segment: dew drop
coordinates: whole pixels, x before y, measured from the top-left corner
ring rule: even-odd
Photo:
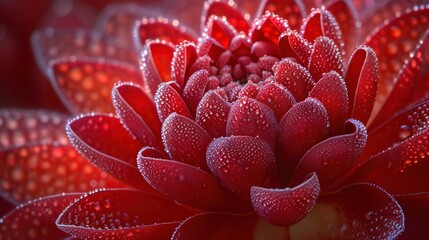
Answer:
[[[403,125],[400,127],[399,136],[400,140],[404,140],[411,136],[412,131],[411,127],[407,125]]]

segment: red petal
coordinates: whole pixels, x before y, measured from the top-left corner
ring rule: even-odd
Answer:
[[[405,208],[404,211],[412,209],[422,211],[428,211],[429,207],[429,191],[424,192],[414,193],[402,195],[396,195],[395,197],[403,208]]]
[[[5,239],[61,239],[68,235],[56,227],[55,220],[62,211],[67,206],[82,194],[76,193],[72,194],[64,194],[51,196],[39,199],[20,206],[2,218],[0,220],[0,236],[5,237]]]
[[[238,99],[243,98],[245,97],[255,99],[257,94],[258,94],[259,90],[259,86],[254,83],[249,81],[242,87],[238,95]]]
[[[140,87],[131,83],[120,83],[115,85],[114,89],[112,91],[112,99],[118,115],[121,119],[121,122],[128,131],[139,140],[142,145],[149,146],[160,147],[160,139],[161,125],[157,116],[157,112],[153,101]]]
[[[40,68],[48,76],[49,65],[52,59],[60,59],[71,56],[80,57],[90,57],[112,59],[130,64],[137,68],[138,65],[135,47],[118,43],[117,39],[102,38],[99,33],[82,31],[81,29],[77,30],[61,30],[45,29],[34,33],[32,37],[32,43],[36,58]]]
[[[318,203],[308,215],[299,223],[293,226],[290,231],[291,235],[291,239],[374,239],[395,239],[404,229],[404,215],[401,208],[394,198],[380,188],[369,184],[358,184],[348,186],[333,194],[319,197]],[[324,226],[317,228],[308,228],[308,223],[312,226]]]
[[[111,97],[111,90],[116,82],[120,81],[129,81],[137,83],[142,83],[141,73],[132,66],[117,62],[101,62],[95,59],[74,59],[70,58],[57,61],[51,64],[52,75],[50,77],[56,87],[57,93],[63,96],[62,100],[69,110],[76,113],[96,111],[99,112],[113,112]]]
[[[197,108],[195,120],[202,128],[206,130],[209,135],[214,138],[226,135],[226,126],[229,113],[231,107],[229,103],[215,92],[216,91],[211,90],[204,95],[199,104]]]
[[[182,89],[186,83],[187,79],[191,73],[189,71],[192,65],[197,59],[197,55],[196,48],[194,43],[188,41],[184,41],[175,47],[173,58],[171,64],[171,79],[175,81],[180,87]]]
[[[359,35],[360,31],[358,16],[355,8],[352,2],[347,0],[334,0],[327,6],[327,10],[335,17],[335,19],[339,26],[341,32],[341,36],[344,44],[344,48],[346,52],[346,58],[348,58],[356,47],[357,43],[362,42]]]
[[[252,186],[271,187],[277,184],[276,161],[275,157],[269,145],[260,139],[246,136],[234,136],[232,137],[223,137],[213,140],[207,148],[207,165],[215,176],[221,180],[226,187],[245,201],[250,201],[250,189]]]
[[[58,218],[56,222],[58,227],[64,231],[75,237],[95,239],[96,238],[104,239],[108,238],[123,239],[127,238],[140,239],[170,239],[175,227],[183,220],[194,213],[168,200],[150,195],[139,191],[123,189],[125,190],[110,190],[98,191],[82,197],[64,210]]]
[[[392,88],[393,81],[398,74],[399,71],[404,62],[408,57],[411,51],[415,49],[421,38],[427,30],[429,25],[428,17],[429,13],[429,6],[423,6],[421,7],[417,7],[410,11],[406,11],[406,13],[400,16],[395,18],[374,32],[371,36],[367,38],[365,44],[373,48],[378,58],[380,69],[380,86],[378,92],[378,100],[377,105],[385,100]],[[395,14],[399,11],[396,9]]]
[[[302,33],[304,38],[311,42],[315,42],[318,37],[324,36],[332,40],[335,45],[337,49],[340,49],[339,53],[342,53],[344,44],[342,40],[342,34],[339,26],[336,20],[332,14],[328,10],[322,9],[312,9],[312,12],[308,15],[303,24],[301,28]]]
[[[256,16],[261,16],[267,11],[272,12],[276,14],[280,17],[287,20],[288,23],[292,29],[297,30],[301,24],[302,20],[306,15],[305,11],[304,6],[300,0],[286,0],[288,1],[280,0],[264,0],[260,5],[259,12]]]
[[[312,50],[310,44],[307,40],[302,37],[302,35],[295,31],[286,31],[281,34],[279,38],[279,46],[280,54],[283,58],[288,57],[293,58],[297,60],[304,66],[308,66],[309,61]]]
[[[24,146],[0,151],[0,168],[0,179],[2,179],[2,183],[0,187],[2,195],[12,202],[19,203],[28,201],[39,197],[68,192],[84,192],[105,187],[124,187],[119,182],[91,164],[84,158],[80,156],[72,146],[68,145],[64,146],[53,144],[51,145],[40,145]]]
[[[310,210],[314,207],[318,198],[320,191],[320,186],[316,174],[312,173],[304,182],[292,188],[278,189],[269,189],[255,186],[251,188],[251,198],[253,207],[260,217],[273,224],[281,226],[289,226],[298,222],[307,215]]]
[[[171,198],[171,200],[197,208],[208,210],[220,210],[224,208],[227,198],[226,193],[218,183],[216,178],[201,169],[182,163],[170,160],[147,157],[139,154],[138,159],[138,163],[140,171],[147,181],[157,190],[161,193]]]
[[[171,63],[173,58],[174,52],[174,47],[172,44],[158,41],[149,41],[144,45],[141,57],[141,67],[144,78],[145,84],[151,94],[155,94],[158,88],[158,85],[162,82],[167,82],[171,80]]]
[[[310,98],[302,102],[295,104],[284,116],[279,125],[279,139],[284,155],[281,164],[282,171],[286,173],[292,173],[299,160],[305,153],[310,148],[327,137],[329,130],[329,118],[326,110],[322,103],[315,99]]]
[[[421,72],[422,64],[424,67],[424,55],[428,48],[429,42],[429,30],[422,39],[422,41],[410,55],[399,74],[394,81],[393,87],[375,119],[371,124],[376,125],[381,123],[386,120],[396,112],[410,103],[413,96],[413,87],[416,86],[423,89],[426,88],[420,85],[418,81]]]
[[[328,112],[330,123],[330,131],[331,135],[337,134],[343,131],[346,118],[348,111],[348,101],[347,88],[345,83],[343,79],[337,72],[331,71],[323,76],[316,84],[308,96],[315,98],[322,102],[326,108]]]
[[[219,43],[220,43],[223,48],[228,49],[230,43],[232,39],[237,33],[233,26],[232,26],[228,23],[226,19],[218,17],[219,16],[212,15],[209,19],[204,30],[204,34],[206,34],[217,41]]]
[[[276,83],[268,83],[260,88],[259,92],[257,93],[256,100],[268,106],[274,113],[276,117],[277,121],[280,121],[284,115],[296,102],[292,95],[287,89],[280,85]]]
[[[212,139],[206,132],[205,130],[192,120],[183,116],[181,116],[173,112],[163,123],[162,134],[162,138],[166,151],[173,160],[179,161],[200,168],[208,171],[205,159],[206,148]]]
[[[360,181],[370,182],[378,185],[393,194],[407,194],[425,191],[429,191],[429,182],[421,180],[426,178],[429,167],[428,155],[429,151],[429,130],[425,129],[404,141],[395,145],[383,152],[371,158],[359,167],[354,174],[350,181],[355,182],[362,182]]]
[[[184,101],[178,92],[169,84],[165,83],[161,83],[155,95],[154,99],[159,118],[163,123],[167,117],[172,113],[177,113],[183,116],[190,118],[192,117]]]
[[[133,34],[131,34],[135,26],[137,21],[140,20],[141,16],[152,17],[157,17],[157,13],[148,7],[135,4],[131,3],[120,3],[118,4],[110,4],[101,11],[98,16],[95,28],[96,32],[97,30],[104,33],[102,35],[108,36],[114,38],[118,40],[122,43],[132,46],[133,42]]]
[[[329,138],[319,143],[306,152],[306,153],[300,161],[294,173],[293,177],[292,184],[297,183],[307,175],[312,172],[315,172],[319,178],[323,189],[325,192],[329,188],[329,184],[334,182],[353,167],[366,144],[367,134],[365,127],[361,122],[352,119],[347,122],[346,130],[344,134]]]
[[[146,40],[153,39],[157,39],[166,41],[174,44],[178,44],[186,40],[196,42],[196,39],[188,32],[187,32],[185,28],[180,26],[176,22],[172,21],[170,22],[167,18],[144,18],[139,21],[136,26],[136,36],[138,36],[139,42],[143,46],[146,42]]]
[[[229,114],[226,129],[227,136],[232,136],[236,135],[256,137],[263,140],[274,149],[276,138],[276,131],[278,127],[277,121],[273,112],[270,108],[256,100],[246,97],[242,97],[241,99],[233,103]]]
[[[377,94],[378,82],[378,73],[377,69],[378,64],[376,55],[372,49],[365,46],[361,46],[356,49],[351,58],[345,78],[349,96],[349,115],[353,118],[357,119],[366,124],[369,118],[374,105],[375,99]]]
[[[192,74],[188,80],[183,91],[183,99],[186,103],[193,115],[195,115],[197,107],[205,92],[206,86],[207,88],[209,74],[207,70],[199,70]]]
[[[136,157],[138,152],[141,148],[140,144],[132,138],[130,134],[123,128],[118,118],[105,115],[98,115],[93,114],[85,116],[81,116],[69,122],[66,128],[67,133],[71,142],[80,154],[99,167],[106,172],[131,185],[141,188],[146,188],[147,184],[142,177],[137,168],[136,163]]]
[[[327,73],[333,70],[337,72],[341,75],[343,75],[342,58],[340,53],[338,49],[332,40],[326,37],[319,37],[314,41],[313,50],[310,59],[308,68],[313,77],[317,81],[322,77],[324,73]]]
[[[213,15],[221,17],[225,17],[230,24],[239,32],[241,31],[247,33],[250,28],[249,24],[243,16],[241,12],[234,7],[229,5],[226,1],[222,1],[210,0],[207,5],[204,6],[202,17],[202,30],[205,26],[211,15]]]
[[[286,20],[271,12],[267,12],[258,19],[255,20],[254,26],[250,32],[250,36],[251,42],[264,41],[269,41],[277,45],[280,34],[290,29]]]
[[[309,72],[304,67],[290,59],[286,58],[277,63],[273,68],[274,77],[275,81],[279,83],[289,90],[293,95],[298,102],[303,100],[307,97],[309,92],[310,92],[314,85],[314,81]]]
[[[420,131],[422,126],[427,122],[426,117],[429,110],[429,104],[425,101],[424,103],[416,104],[406,108],[397,113],[381,125],[374,128],[369,128],[369,135],[367,147],[361,157],[360,161],[362,162],[390,147],[399,143],[411,137]]]
[[[63,144],[69,143],[65,133],[64,128],[67,118],[67,116],[59,113],[44,111],[20,110],[16,109],[0,110],[0,150],[5,148],[16,147],[36,143],[50,144],[56,142]]]
[[[256,224],[256,219],[252,216],[235,215],[223,213],[204,213],[191,217],[179,225],[171,239],[176,240],[202,239],[221,240],[228,239],[243,240],[254,239],[253,230]]]

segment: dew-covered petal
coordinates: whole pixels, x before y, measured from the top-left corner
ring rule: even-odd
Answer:
[[[292,95],[288,90],[279,84],[275,83],[268,83],[260,88],[255,99],[260,102],[266,105],[273,111],[278,122],[281,120],[284,115],[296,102],[295,98]]]
[[[66,208],[57,219],[56,223],[58,228],[75,237],[95,239],[102,238],[139,239],[170,239],[173,232],[179,223],[194,213],[194,212],[178,205],[171,201],[142,192],[133,190],[123,189],[112,189],[93,192],[80,198]]]
[[[187,41],[185,41],[175,46],[173,57],[171,64],[171,79],[175,81],[179,85],[181,89],[185,86],[187,79],[191,74],[189,71],[192,65],[196,60],[197,56],[196,47],[194,43]]]
[[[140,143],[134,139],[122,126],[118,117],[96,114],[90,114],[92,115],[81,116],[69,122],[66,127],[67,133],[72,144],[77,149],[79,153],[101,169],[106,172],[125,182],[130,185],[141,188],[146,188],[147,184],[142,177],[137,168],[136,161],[136,155],[141,148]]]
[[[340,52],[332,40],[328,38],[323,36],[324,37],[318,37],[314,42],[313,46],[313,50],[311,54],[309,63],[308,68],[314,79],[317,81],[322,77],[324,73],[327,73],[331,71],[335,71],[342,76],[343,74],[343,69],[341,53]]]
[[[357,44],[361,41],[360,36],[360,23],[358,19],[358,15],[354,5],[352,1],[346,0],[335,0],[330,2],[328,6],[326,7],[329,12],[333,15],[341,31],[341,36],[344,44],[344,48],[346,55],[344,57],[348,59]]]
[[[189,78],[186,84],[182,95],[184,100],[192,114],[195,115],[197,107],[205,92],[206,86],[207,88],[209,74],[207,70],[199,70],[192,74]]]
[[[58,59],[72,56],[79,57],[89,57],[109,59],[114,59],[131,65],[137,68],[138,64],[136,51],[132,45],[121,44],[117,39],[112,38],[102,37],[100,33],[81,30],[56,30],[48,28],[33,33],[32,38],[32,45],[35,56],[40,69],[48,76],[49,65],[52,59]]]
[[[205,239],[217,240],[230,239],[242,240],[253,239],[254,235],[253,230],[256,224],[256,218],[252,215],[236,215],[225,213],[203,213],[191,217],[179,225],[171,239],[174,240]]]
[[[316,239],[393,239],[404,231],[404,215],[400,206],[393,197],[382,189],[374,185],[364,183],[362,184],[350,185],[332,194],[319,197],[317,204],[309,214],[300,222],[290,228],[291,239],[301,239],[305,238]],[[308,224],[315,227],[308,229]]]
[[[140,86],[130,83],[123,83],[115,84],[115,86],[112,92],[112,98],[117,114],[120,117],[122,125],[145,146],[151,146],[160,147],[160,138],[161,126],[153,100],[148,96]]]
[[[360,162],[363,162],[367,160],[372,156],[377,154],[388,148],[405,140],[424,129],[427,124],[427,117],[429,113],[429,105],[426,101],[422,103],[413,105],[404,109],[392,116],[382,124],[374,128],[369,128],[369,132],[368,143],[361,157]]]
[[[315,172],[319,178],[323,190],[329,189],[329,184],[334,182],[353,167],[363,149],[364,149],[367,138],[367,134],[365,126],[357,120],[352,119],[347,121],[346,128],[344,134],[335,136],[327,139],[319,143],[306,152],[300,161],[294,173],[292,183],[297,183],[307,175],[312,172]]]
[[[233,26],[228,23],[226,19],[215,15],[211,15],[209,19],[204,30],[205,32],[202,34],[206,34],[219,43],[224,49],[228,48],[232,39],[237,33]]]
[[[5,148],[16,147],[35,143],[46,144],[50,144],[56,142],[62,144],[68,143],[68,140],[64,130],[65,125],[68,117],[66,115],[59,113],[41,110],[30,110],[8,109],[4,109],[0,111],[0,150]]]
[[[359,46],[352,55],[347,71],[345,79],[348,91],[349,99],[349,116],[366,124],[370,116],[376,99],[379,79],[378,70],[378,61],[374,51],[370,48],[365,46]]]
[[[226,128],[228,116],[231,108],[230,104],[215,91],[211,90],[204,95],[199,104],[197,108],[196,113],[195,121],[213,138],[227,135],[226,134]]]
[[[374,26],[381,26],[385,23],[386,19],[392,19],[396,18],[405,11],[410,11],[413,7],[417,8],[421,5],[427,4],[427,0],[396,0],[394,1],[380,1],[374,2],[354,1],[354,4],[358,12],[360,18],[362,22],[362,36],[368,36],[372,32],[374,32]]]
[[[294,168],[298,164],[298,160],[314,145],[326,138],[329,132],[329,117],[326,109],[321,102],[315,99],[309,98],[307,100],[295,104],[283,117],[279,124],[279,139],[282,151],[284,155],[282,160],[280,161],[281,167],[283,172],[289,173],[293,172]]]
[[[250,25],[243,15],[236,7],[234,2],[231,3],[233,4],[231,7],[230,2],[224,1],[214,0],[210,0],[205,3],[201,20],[202,19],[201,28],[203,32],[207,22],[212,15],[218,16],[222,18],[225,17],[230,24],[238,31],[242,31],[242,32],[246,33],[250,30]]]
[[[47,145],[28,145],[0,150],[0,183],[1,195],[12,202],[21,203],[40,197],[67,192],[84,192],[105,187],[122,187],[123,185],[113,178],[94,166],[84,158],[79,155],[71,145],[45,144]]]
[[[234,136],[232,137],[223,137],[213,140],[208,146],[206,155],[208,167],[211,171],[223,184],[227,188],[246,202],[250,202],[250,189],[252,186],[271,187],[276,187],[277,183],[276,160],[272,150],[266,142],[257,138],[245,136]]]
[[[394,81],[394,84],[392,89],[388,95],[383,105],[372,123],[373,126],[381,123],[386,120],[396,112],[407,105],[412,101],[412,98],[416,99],[417,96],[413,96],[413,88],[417,87],[423,89],[426,87],[422,87],[418,81],[421,72],[421,68],[425,66],[424,55],[428,48],[429,42],[429,30],[428,30],[417,47],[409,56],[402,68],[399,74]]]
[[[226,132],[227,136],[236,136],[234,135],[249,136],[259,138],[263,140],[274,149],[276,138],[276,132],[278,127],[278,123],[272,110],[267,106],[254,99],[246,97],[243,97],[232,104],[229,114],[226,126]]]
[[[164,195],[170,198],[174,201],[197,208],[207,210],[219,210],[225,207],[227,196],[225,192],[219,184],[217,179],[210,174],[200,169],[187,164],[165,159],[155,158],[145,156],[141,152],[138,156],[138,166],[140,171],[148,183],[158,191]]]
[[[407,194],[425,191],[429,191],[429,182],[421,179],[426,179],[429,168],[428,154],[429,152],[429,131],[427,128],[416,133],[411,137],[372,157],[357,168],[357,169],[349,180],[351,182],[369,182],[374,183],[393,194]]]
[[[332,40],[336,47],[336,48],[340,50],[339,53],[342,53],[344,44],[342,38],[342,34],[339,26],[334,16],[329,11],[324,8],[319,8],[317,9],[313,9],[311,13],[307,16],[302,25],[301,30],[303,37],[310,42],[315,43],[316,39],[322,36],[324,36]]]
[[[307,215],[310,210],[314,207],[318,198],[320,191],[319,181],[316,174],[312,173],[307,179],[298,185],[292,188],[276,189],[272,189],[253,186],[251,189],[251,199],[253,207],[259,216],[260,216],[267,221],[275,225],[284,226],[289,226],[298,222]]]
[[[330,131],[331,135],[333,135],[342,132],[348,112],[348,99],[347,88],[343,78],[336,72],[332,71],[323,76],[316,84],[310,93],[309,97],[315,98],[322,102],[326,108],[328,112],[330,124]]]
[[[70,58],[66,59],[60,59],[51,63],[51,70],[50,78],[57,92],[61,97],[61,99],[71,112],[76,113],[89,112],[93,111],[110,113],[113,112],[111,97],[110,93],[115,83],[121,81],[126,81],[138,83],[143,83],[141,75],[138,69],[133,66],[121,62],[105,61],[100,61],[99,59]]]
[[[167,117],[172,113],[177,113],[181,115],[186,117],[191,118],[191,114],[184,101],[180,95],[173,86],[172,82],[168,83],[161,83],[155,95],[154,99],[159,118],[161,122],[164,122]]]
[[[193,42],[197,42],[195,38],[185,27],[179,25],[178,20],[172,21],[166,18],[156,17],[158,18],[148,18],[144,17],[139,21],[138,21],[135,27],[135,35],[139,37],[137,37],[139,45],[144,45],[147,40],[153,39],[157,39],[165,41],[170,42],[176,45],[186,40]]]
[[[5,239],[61,239],[68,236],[68,235],[56,227],[55,221],[58,216],[63,210],[66,207],[76,199],[80,197],[81,193],[71,193],[67,194],[62,194],[50,196],[32,201],[18,207],[0,219],[0,236],[5,237]]]
[[[256,19],[253,27],[250,32],[250,38],[252,42],[263,41],[268,41],[272,43],[277,45],[280,34],[286,31],[290,30],[287,21],[279,16],[272,12],[266,12],[260,18]]]
[[[372,48],[376,54],[379,63],[380,85],[378,95],[377,105],[385,101],[385,100],[392,88],[394,81],[405,61],[409,56],[410,52],[414,50],[419,43],[419,41],[428,29],[429,23],[429,7],[427,6],[416,7],[411,10],[406,11],[402,15],[395,17],[373,32],[374,33],[365,40],[365,44]],[[402,11],[405,9],[399,9]]]
[[[294,61],[290,59],[286,58],[277,63],[273,68],[274,77],[275,81],[279,83],[289,90],[298,102],[304,100],[315,84],[313,79],[307,69],[302,66]]]
[[[278,41],[279,48],[281,57],[288,57],[293,58],[297,60],[304,66],[308,66],[309,61],[312,50],[310,43],[306,39],[302,37],[302,35],[295,31],[286,31],[281,34]]]
[[[267,11],[272,12],[282,18],[287,20],[288,23],[293,30],[298,30],[301,25],[302,20],[306,15],[304,6],[301,0],[263,0],[260,5],[259,12],[256,16],[261,16]]]
[[[144,46],[142,51],[141,58],[141,64],[140,64],[143,75],[145,86],[152,95],[156,93],[158,86],[161,82],[167,82],[171,80],[171,63],[173,58],[174,52],[174,46],[170,43],[159,41],[148,41]]]
[[[206,148],[212,139],[202,127],[192,120],[186,117],[177,114],[177,113],[173,113],[163,122],[162,133],[162,138],[165,148],[171,159],[191,165],[207,171],[206,158]]]

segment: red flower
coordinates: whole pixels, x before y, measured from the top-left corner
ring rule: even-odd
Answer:
[[[2,194],[6,199],[18,202],[61,192],[87,191],[104,187],[109,188],[82,194],[72,193],[47,197],[27,203],[5,216],[0,227],[0,236],[60,238],[66,234],[80,238],[192,239],[371,239],[416,238],[427,233],[424,214],[428,213],[429,181],[425,181],[428,164],[428,96],[427,91],[429,6],[416,7],[398,14],[368,36],[373,20],[408,6],[407,2],[391,1],[379,9],[356,8],[348,1],[333,1],[307,15],[301,1],[264,0],[253,22],[230,2],[210,1],[205,4],[202,20],[202,33],[199,37],[179,26],[177,20],[169,21],[162,18],[143,18],[133,25],[133,19],[141,15],[140,9],[128,7],[107,10],[102,20],[104,33],[60,32],[49,29],[35,34],[33,38],[40,64],[47,72],[70,111],[87,113],[70,120],[65,127],[71,146],[64,138],[64,132],[58,130],[66,118],[52,113],[3,112],[2,117]],[[74,151],[73,147],[84,157],[98,168],[87,163]],[[133,38],[124,33],[133,26]],[[35,168],[37,177],[28,176]],[[114,176],[120,183],[99,170]],[[137,51],[129,46],[133,42]]]

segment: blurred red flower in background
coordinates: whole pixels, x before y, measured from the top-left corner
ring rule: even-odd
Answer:
[[[181,3],[173,11],[163,5],[114,5],[105,9],[97,20],[93,31],[83,24],[67,30],[57,29],[64,24],[34,32],[32,42],[39,66],[50,80],[62,101],[71,113],[86,113],[66,122],[69,116],[47,111],[3,110],[0,117],[1,195],[13,204],[31,201],[6,215],[0,224],[0,236],[15,238],[37,237],[56,238],[71,236],[84,238],[191,239],[290,239],[415,239],[426,236],[429,182],[424,180],[428,167],[428,139],[427,99],[429,7],[418,1],[355,2],[338,0],[326,2],[265,0],[259,6],[241,4],[251,14],[245,14],[231,1],[207,1],[200,21],[194,21],[201,6]],[[164,16],[177,18],[159,18],[157,9],[162,9]],[[75,16],[69,7],[69,18]]]

